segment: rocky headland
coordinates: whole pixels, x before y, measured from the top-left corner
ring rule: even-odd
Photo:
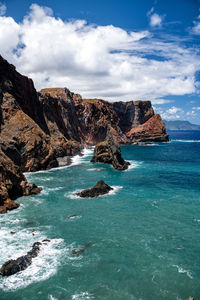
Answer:
[[[58,88],[44,89],[39,92],[36,91],[32,80],[24,76],[17,72],[14,66],[10,64],[0,56],[0,214],[19,206],[13,200],[20,196],[39,193],[41,189],[32,184],[29,184],[22,173],[47,169],[59,166],[59,157],[63,161],[66,157],[81,153],[84,146],[96,144],[106,140],[107,136],[111,134],[119,144],[130,144],[134,142],[157,142],[168,141],[168,136],[165,130],[165,126],[159,115],[155,114],[150,101],[109,102],[98,99],[84,99],[78,94],[71,93],[67,88]]]

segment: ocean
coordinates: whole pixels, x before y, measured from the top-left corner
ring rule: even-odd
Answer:
[[[114,170],[110,165],[97,164],[89,163],[94,149],[85,149],[83,157],[75,156],[71,165],[66,167],[32,173],[25,174],[29,181],[43,187],[40,195],[19,198],[20,208],[0,216],[0,265],[12,258],[16,258],[27,253],[35,241],[41,241],[46,238],[52,240],[42,246],[38,256],[33,259],[32,265],[25,270],[9,277],[0,277],[0,300],[7,300],[71,300],[97,299],[102,300],[163,300],[184,300],[191,296],[200,300],[200,137],[200,132],[170,132],[171,142],[136,146],[132,145],[122,146],[121,150],[124,158],[132,164],[127,171],[122,172]],[[82,199],[75,195],[76,191],[91,187],[101,178],[115,189],[107,195],[96,198]],[[77,255],[72,254],[72,249],[85,248],[84,252]]]

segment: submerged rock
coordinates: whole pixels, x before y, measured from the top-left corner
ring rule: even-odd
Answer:
[[[98,197],[96,196],[103,195],[109,193],[109,191],[113,190],[113,188],[108,185],[102,180],[99,180],[101,181],[97,181],[99,182],[91,188],[90,189],[86,189],[82,191],[77,193],[77,195],[84,198],[91,197]]]
[[[75,255],[77,255],[83,253],[87,248],[91,246],[91,243],[87,243],[89,244],[84,245],[84,247],[75,249],[72,250],[72,254]]]
[[[9,276],[26,269],[27,267],[31,265],[32,261],[32,258],[38,257],[37,256],[40,250],[40,246],[43,244],[40,242],[35,242],[33,245],[31,250],[25,255],[13,260],[12,259],[4,263],[0,269],[0,275],[5,276]],[[44,240],[47,241],[51,241],[49,240]]]
[[[72,219],[78,216],[79,215],[74,214],[72,215],[67,216],[68,219]]]
[[[112,136],[111,135],[108,139],[103,142],[97,144],[94,150],[94,154],[92,159],[91,162],[103,163],[112,164],[115,169],[118,170],[126,170],[130,164],[130,163],[124,160],[121,155],[121,152],[119,144],[115,142]]]

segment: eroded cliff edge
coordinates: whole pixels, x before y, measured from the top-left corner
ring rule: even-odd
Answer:
[[[83,99],[80,95],[72,93],[66,88],[59,88],[43,89],[39,93],[35,90],[34,85],[31,79],[18,73],[13,65],[10,64],[0,56],[0,174],[1,178],[0,187],[0,212],[12,208],[5,203],[19,196],[35,193],[40,191],[35,186],[28,184],[22,172],[31,171],[43,170],[58,166],[58,157],[62,157],[74,155],[80,153],[82,148],[87,145],[95,145],[100,142],[105,140],[108,134],[112,134],[120,144],[126,144],[136,142],[157,142],[168,141],[168,136],[165,130],[165,126],[159,115],[155,114],[150,101],[109,102],[98,99]]]

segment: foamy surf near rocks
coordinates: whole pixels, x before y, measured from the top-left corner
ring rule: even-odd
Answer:
[[[33,245],[31,250],[25,255],[13,260],[12,259],[4,263],[0,269],[0,275],[5,276],[10,276],[14,274],[24,270],[30,266],[32,262],[32,258],[38,257],[37,256],[40,250],[40,246],[42,245],[42,242],[45,246],[46,242],[50,242],[51,241],[47,239],[40,242],[35,242]]]
[[[91,188],[90,189],[86,189],[82,191],[77,193],[76,195],[84,198],[91,197],[95,197],[109,193],[109,192],[114,189],[108,185],[102,180],[99,180],[101,181],[97,181],[99,182]]]

